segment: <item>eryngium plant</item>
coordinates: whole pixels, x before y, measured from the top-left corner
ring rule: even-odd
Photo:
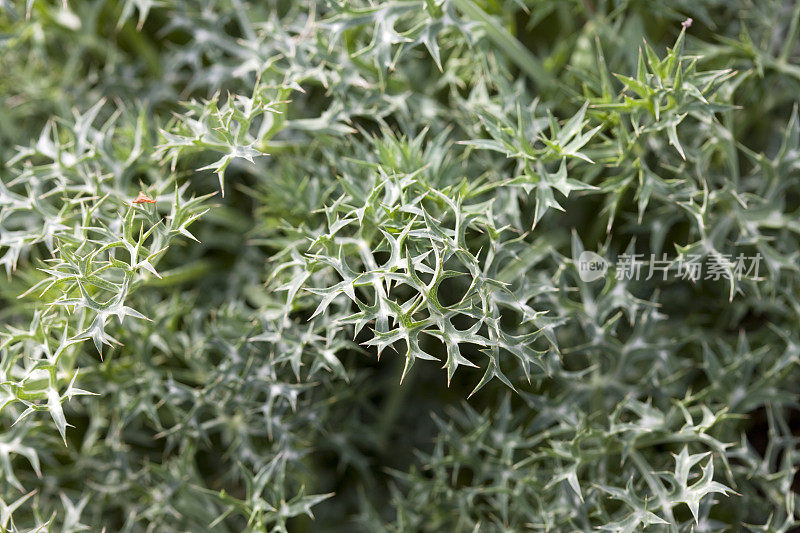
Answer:
[[[0,471],[0,531],[793,531],[800,523],[796,483],[800,364],[800,122],[800,3],[787,1],[438,0],[352,1],[0,0]],[[711,276],[686,275],[688,259],[714,270]],[[760,268],[742,271],[739,257],[758,258]],[[581,257],[590,257],[596,274],[588,278]]]

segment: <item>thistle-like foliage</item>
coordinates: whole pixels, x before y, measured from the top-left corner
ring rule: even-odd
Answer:
[[[797,493],[800,287],[800,119],[800,3],[781,0],[665,2],[474,0],[317,1],[31,0],[0,2],[0,518],[1,531],[747,531],[794,531],[800,524]]]

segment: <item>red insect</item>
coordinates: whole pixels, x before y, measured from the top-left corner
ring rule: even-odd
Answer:
[[[156,203],[156,201],[146,195],[145,195],[143,191],[140,191],[138,195],[132,202],[134,204],[152,203]]]

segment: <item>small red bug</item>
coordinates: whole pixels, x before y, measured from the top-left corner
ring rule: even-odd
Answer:
[[[133,204],[152,203],[156,203],[156,201],[146,195],[145,195],[143,191],[140,191],[138,195],[132,202]]]

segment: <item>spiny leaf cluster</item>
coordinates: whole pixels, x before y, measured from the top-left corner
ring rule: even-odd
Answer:
[[[787,1],[425,0],[366,1],[30,0],[0,2],[0,346],[0,530],[5,531],[721,531],[793,531],[800,523],[796,480],[800,321],[800,181],[800,3]],[[623,276],[619,257],[666,258],[670,275]],[[678,257],[716,264],[717,277],[692,281],[678,274]],[[577,259],[588,250],[607,260],[609,272],[600,280],[584,281]],[[761,271],[734,277],[741,254],[762,257]]]

